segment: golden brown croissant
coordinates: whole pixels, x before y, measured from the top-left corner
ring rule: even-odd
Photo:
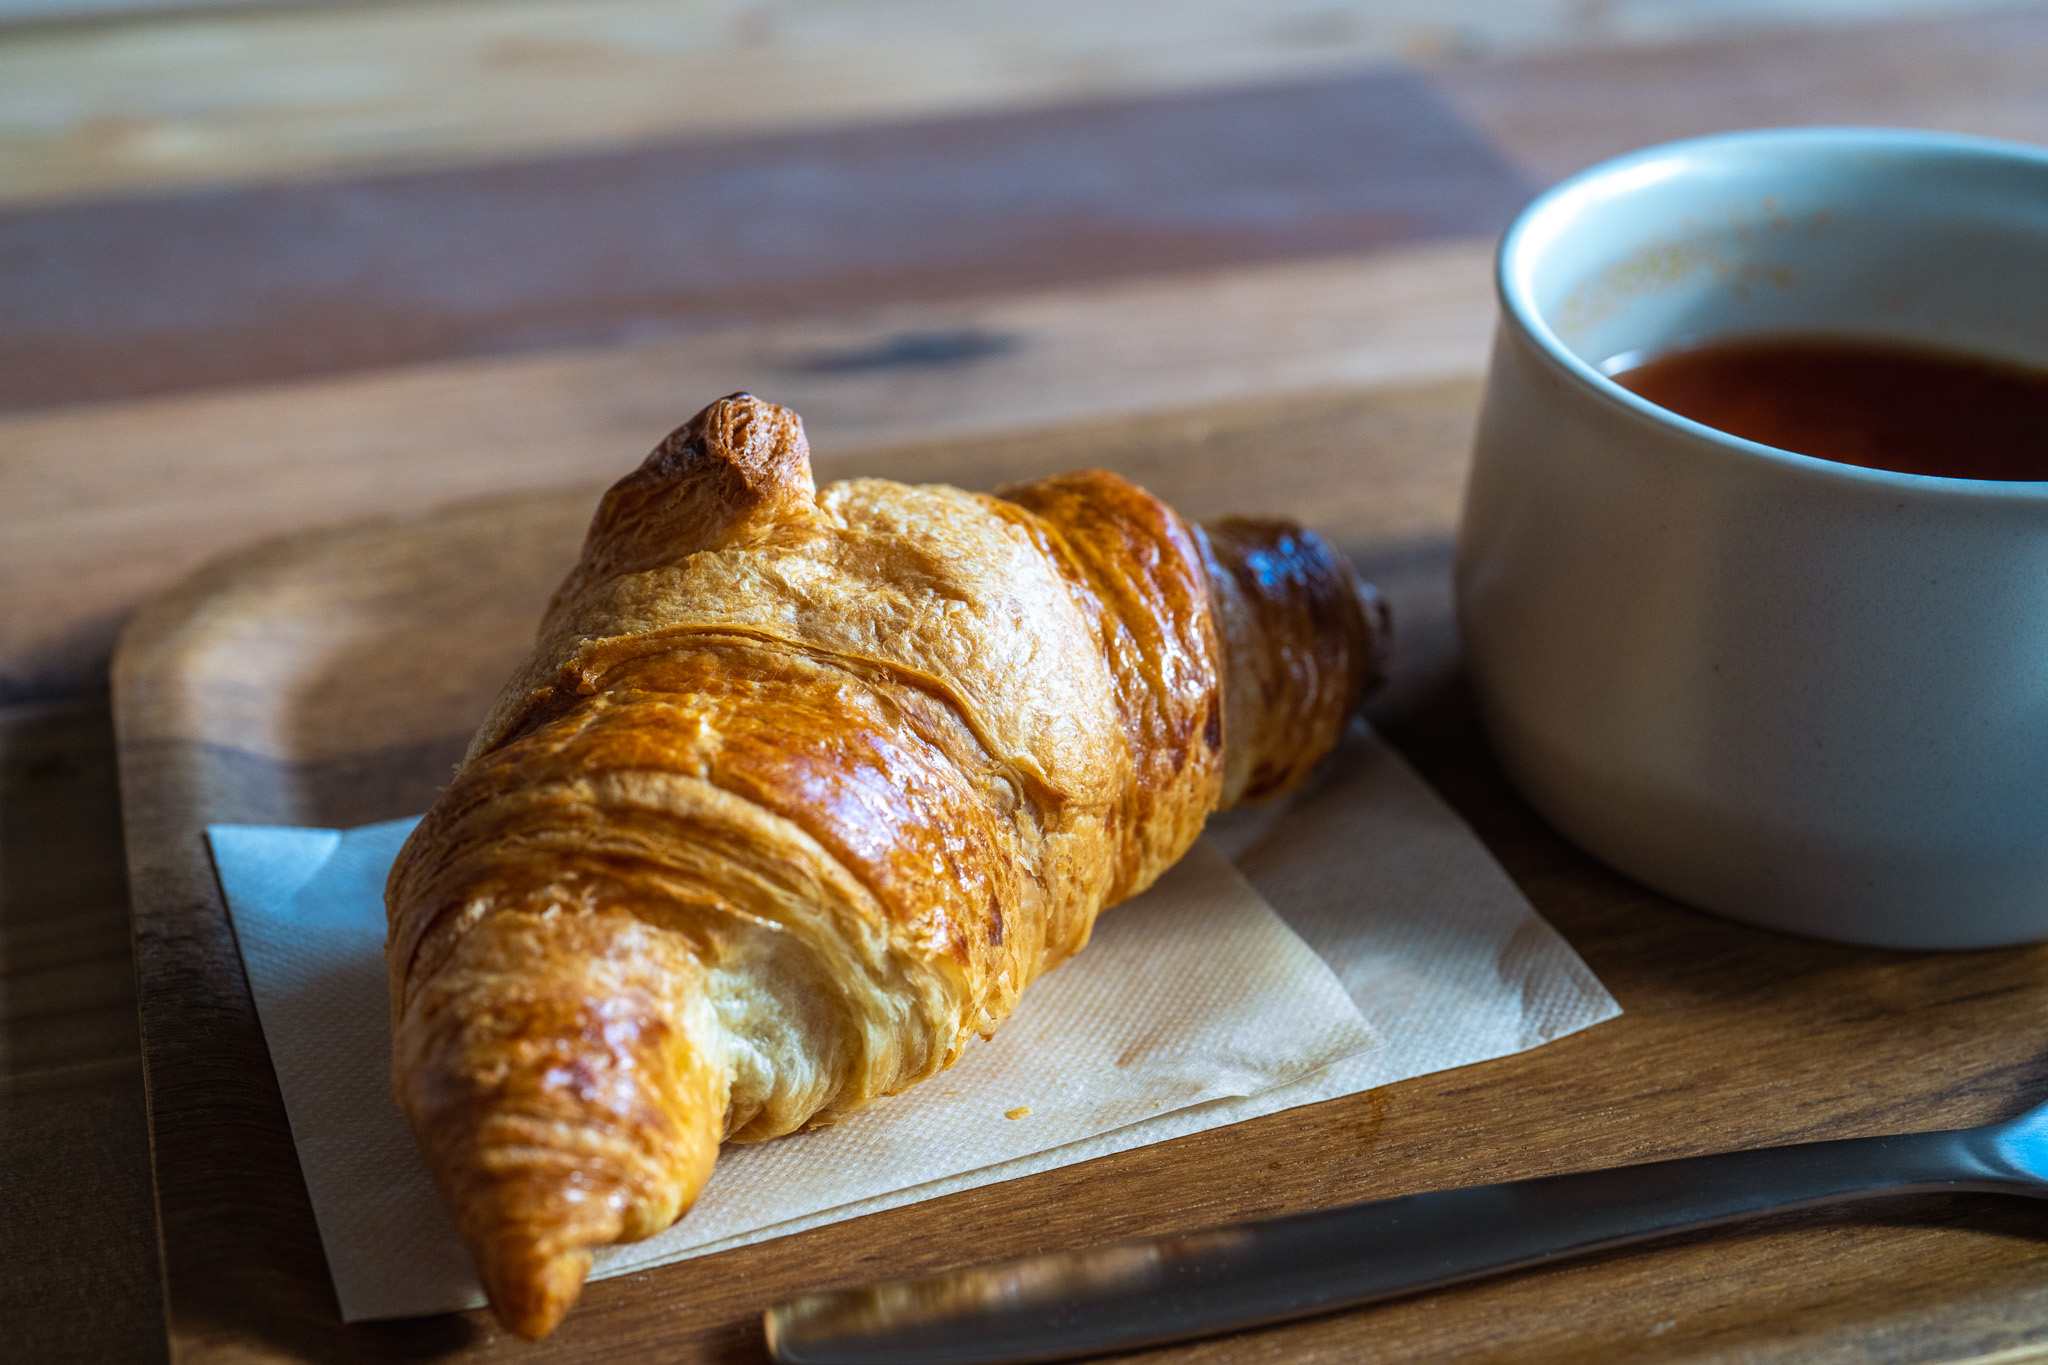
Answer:
[[[597,1246],[656,1234],[686,1211],[709,1175],[721,1140],[762,1140],[841,1115],[932,1075],[1011,1013],[1024,986],[1085,944],[1098,911],[1145,888],[1187,849],[1213,809],[1291,786],[1332,746],[1379,668],[1385,622],[1337,554],[1292,523],[1233,520],[1195,528],[1136,486],[1105,472],[1061,475],[989,495],[865,479],[815,488],[796,415],[741,393],[711,405],[605,496],[577,566],[549,606],[532,659],[504,690],[454,782],[406,844],[388,882],[395,1091],[501,1319],[530,1338],[549,1332],[576,1297]]]

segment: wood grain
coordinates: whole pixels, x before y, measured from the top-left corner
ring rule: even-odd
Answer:
[[[227,180],[268,179],[363,168],[504,159],[625,140],[714,136],[1296,77],[1399,54],[1398,28],[1312,0],[1250,5],[1223,0],[1140,0],[1107,8],[1080,0],[962,6],[938,0],[784,0],[771,6],[740,1],[591,0],[571,6],[539,0],[327,5],[242,13],[189,14],[20,33],[0,44],[0,183],[14,202]]]
[[[1459,681],[1445,604],[1449,538],[1476,390],[1469,382],[1268,399],[866,453],[866,470],[974,484],[1062,467],[1104,465],[1133,475],[1196,516],[1226,506],[1304,516],[1386,580],[1404,627],[1401,675],[1378,717],[1624,1003],[1625,1017],[1535,1052],[594,1286],[561,1331],[536,1348],[516,1347],[482,1314],[344,1328],[338,1323],[274,1085],[198,829],[209,818],[355,822],[417,810],[430,798],[555,574],[570,556],[591,491],[527,497],[297,537],[221,563],[145,610],[123,639],[116,694],[173,1338],[185,1360],[448,1358],[759,1360],[758,1311],[779,1296],[809,1288],[1394,1193],[1763,1143],[1967,1124],[2011,1115],[2048,1090],[2048,949],[1918,956],[1797,941],[1684,910],[1603,871],[1556,838],[1514,797],[1490,763]],[[1175,1360],[1382,1360],[1743,1362],[2020,1360],[2048,1341],[2048,1263],[2032,1207],[1986,1197],[1936,1197],[1806,1215],[1164,1353]],[[1255,879],[1282,872],[1255,849],[1245,861]]]
[[[586,0],[571,7],[545,0],[428,0],[407,5],[246,1],[208,11],[183,0],[3,0],[0,15],[184,7],[188,13],[123,15],[96,23],[0,28],[0,205],[176,188],[520,159],[621,142],[700,139],[1294,79],[1399,60],[1434,63],[1547,51],[1668,44],[1734,29],[1774,45],[1788,27],[1958,8],[1952,0],[1752,0],[1738,7],[1693,0],[1126,0],[1107,6],[1087,0]]]
[[[1432,73],[1438,88],[1539,182],[1549,182],[1624,151],[1666,140],[1744,128],[1815,124],[1854,124],[1924,128],[2048,144],[2048,95],[2040,76],[2048,66],[2048,9],[2026,4],[1951,17],[1731,36],[1663,48],[1559,51],[1498,62],[1446,64]]]
[[[9,491],[0,566],[11,609],[0,617],[0,702],[97,691],[119,621],[137,602],[219,553],[303,525],[598,478],[629,464],[712,396],[747,388],[803,411],[820,457],[913,439],[938,438],[1241,397],[1477,371],[1493,319],[1488,243],[1458,242],[1369,255],[904,307],[641,344],[423,367],[340,379],[0,418],[0,481]]]
[[[1679,36],[1727,24],[1798,20],[1797,3],[1744,4],[1732,19],[1711,4],[1618,0],[1592,8],[1578,0],[1128,0],[1109,6],[1086,0],[586,0],[573,6],[542,0],[431,0],[407,4],[281,4],[0,31],[0,203],[20,203],[190,185],[356,173],[368,169],[528,158],[593,145],[712,137],[1294,79],[1398,59]],[[62,10],[63,0],[5,0],[0,14]],[[146,8],[164,0],[85,0],[109,8]],[[1852,7],[1896,9],[1901,0]]]
[[[472,356],[644,338],[728,323],[828,314],[867,306],[1302,258],[1498,232],[1529,193],[1519,175],[1415,74],[1393,70],[1309,82],[702,144],[619,147],[551,161],[62,207],[0,215],[0,406],[18,409]]]
[[[2048,111],[2031,76],[2048,56],[2048,18],[2024,11],[1832,31],[1754,35],[1667,49],[1591,52],[1443,66],[1431,78],[1391,68],[1246,88],[1209,89],[895,123],[678,143],[651,141],[491,166],[48,207],[0,214],[0,406],[22,408],[595,341],[916,298],[1284,258],[1497,230],[1529,188],[1497,152],[1506,148],[1541,181],[1657,138],[1774,123],[1898,122],[2038,140],[2048,137]],[[488,7],[467,6],[469,23],[487,25]],[[382,11],[400,30],[416,16]]]

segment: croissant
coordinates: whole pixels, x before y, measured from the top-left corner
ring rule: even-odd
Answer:
[[[1100,910],[1145,888],[1190,846],[1212,809],[1287,789],[1332,747],[1383,662],[1385,614],[1330,547],[1292,523],[1235,519],[1194,527],[1138,487],[1108,472],[1068,473],[988,494],[862,479],[815,488],[800,420],[789,411],[741,393],[710,405],[604,496],[578,563],[548,607],[533,656],[503,690],[453,782],[401,850],[387,887],[394,1090],[501,1320],[528,1338],[549,1332],[578,1296],[595,1247],[654,1235],[683,1215],[707,1180],[721,1142],[764,1140],[840,1116],[933,1075],[1010,1014],[1028,983],[1083,947]]]

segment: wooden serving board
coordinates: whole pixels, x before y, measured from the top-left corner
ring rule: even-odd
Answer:
[[[865,453],[857,470],[821,451],[820,479],[860,472],[981,487],[1062,468],[1109,466],[1138,479],[1195,517],[1231,510],[1295,514],[1329,535],[1391,595],[1400,619],[1401,665],[1375,719],[1474,826],[1534,902],[1620,998],[1627,1015],[1533,1052],[595,1285],[561,1329],[538,1347],[512,1340],[484,1313],[348,1327],[340,1324],[288,1128],[201,831],[212,820],[349,825],[416,812],[430,803],[495,689],[526,648],[543,599],[572,559],[597,489],[578,487],[302,534],[219,562],[145,609],[122,637],[115,683],[156,1175],[173,1351],[184,1362],[302,1359],[760,1360],[760,1310],[807,1289],[1394,1194],[1754,1145],[1989,1122],[2048,1096],[2048,949],[1920,956],[1799,941],[1691,912],[1606,872],[1554,836],[1509,790],[1489,760],[1461,684],[1448,606],[1450,543],[1477,387],[1461,382],[1300,396]],[[1928,1196],[1795,1216],[1157,1354],[1197,1360],[1568,1361],[2048,1361],[2048,1217],[2023,1200]]]

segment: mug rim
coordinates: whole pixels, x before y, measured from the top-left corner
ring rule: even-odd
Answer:
[[[2048,149],[2010,140],[1900,128],[1849,126],[1803,126],[1734,131],[1654,144],[1593,165],[1544,190],[1518,213],[1501,240],[1495,256],[1495,289],[1503,317],[1551,365],[1597,399],[1635,419],[1678,432],[1729,453],[1791,473],[1958,500],[2048,501],[2048,480],[1992,480],[1912,473],[1848,464],[1753,441],[1684,416],[1641,397],[1571,351],[1543,316],[1530,294],[1535,237],[1555,218],[1613,181],[1639,177],[1661,162],[1757,145],[1852,153],[1906,150],[2031,163],[2048,172]]]

